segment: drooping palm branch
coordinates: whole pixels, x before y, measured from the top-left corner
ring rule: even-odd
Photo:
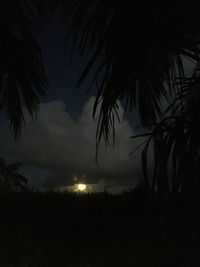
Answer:
[[[0,109],[5,107],[10,120],[10,124],[14,132],[15,138],[19,134],[24,121],[23,110],[23,106],[27,107],[30,115],[33,116],[38,109],[41,96],[44,96],[44,90],[46,87],[46,77],[44,71],[40,49],[34,37],[34,32],[37,24],[43,11],[40,1],[18,0],[14,1],[9,0],[5,1],[1,1],[0,6],[0,68]]]
[[[163,3],[154,2],[144,3],[133,5],[133,1],[129,0],[125,1],[120,0],[116,1],[112,0],[108,1],[96,0],[61,0],[62,4],[71,23],[70,32],[74,34],[74,39],[83,55],[93,50],[93,55],[84,70],[79,80],[80,85],[93,68],[97,69],[91,81],[94,83],[100,78],[102,83],[98,82],[97,97],[94,108],[94,116],[100,103],[101,107],[97,137],[97,146],[102,136],[107,140],[109,136],[110,130],[114,125],[114,114],[117,110],[116,100],[126,98],[126,107],[138,104],[141,121],[144,127],[150,127],[159,119],[163,117],[163,102],[167,101],[171,102],[176,89],[173,85],[177,76],[181,78],[184,76],[182,57],[186,57],[195,61],[198,59],[200,39],[200,25],[198,19],[198,13],[192,5],[185,4],[179,1],[174,1],[173,5],[167,4],[163,9]]]
[[[199,152],[200,146],[200,132],[199,128],[200,122],[200,78],[198,64],[194,71],[194,75],[190,78],[186,78],[178,81],[175,85],[179,87],[177,90],[179,93],[171,105],[166,109],[167,115],[158,123],[154,127],[153,131],[148,139],[146,139],[144,148],[142,154],[142,163],[144,178],[149,189],[155,194],[161,197],[168,196],[169,193],[174,193],[178,194],[180,192],[186,194],[197,191],[199,193],[200,185],[200,170],[199,166],[200,162],[200,156]],[[148,168],[148,154],[150,151],[150,144],[152,144],[153,150],[153,164],[154,168],[152,177],[150,176]]]

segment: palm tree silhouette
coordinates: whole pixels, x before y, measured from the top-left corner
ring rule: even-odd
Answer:
[[[19,172],[20,167],[22,166],[21,163],[12,163],[7,165],[5,161],[1,157],[0,160],[0,190],[2,193],[6,193],[17,190],[23,191],[26,189],[27,179],[22,175]]]
[[[199,61],[200,35],[200,23],[194,5],[187,5],[179,1],[174,1],[172,5],[168,5],[163,8],[163,3],[141,3],[134,6],[130,0],[125,1],[79,0],[75,1],[63,0],[62,2],[67,14],[72,20],[70,32],[74,34],[82,55],[87,54],[90,50],[94,51],[93,55],[86,66],[79,80],[78,85],[82,83],[93,67],[97,69],[92,79],[92,84],[98,82],[97,95],[93,115],[96,114],[97,106],[101,104],[97,136],[97,151],[102,136],[107,142],[110,134],[114,129],[115,114],[117,114],[117,100],[126,98],[125,111],[129,106],[138,105],[142,125],[153,130],[144,148],[142,155],[142,163],[144,176],[147,186],[162,197],[166,195],[171,191],[185,191],[197,182],[197,167],[199,162],[198,151],[200,143],[198,139],[199,133],[197,129],[200,122],[198,118],[199,111],[199,81],[198,66],[192,78],[185,78],[183,62],[183,56],[195,63]],[[154,168],[153,179],[149,179],[147,164],[147,154],[152,140],[154,144]],[[172,180],[168,174],[169,164],[171,164]]]

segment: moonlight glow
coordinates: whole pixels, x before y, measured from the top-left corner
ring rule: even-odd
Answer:
[[[76,185],[77,187],[77,191],[79,191],[83,192],[87,189],[87,185],[85,184],[80,184],[82,183]]]

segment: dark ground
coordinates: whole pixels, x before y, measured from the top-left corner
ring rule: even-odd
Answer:
[[[97,267],[116,267],[120,266],[125,267],[133,266],[140,267],[174,266],[179,267],[200,266],[200,226],[198,201],[192,207],[185,205],[183,200],[176,200],[170,205],[166,206],[164,215],[160,215],[160,202],[151,202],[140,192],[133,192],[118,196],[110,195],[106,193],[98,194],[84,194],[30,193],[13,194],[0,198],[0,267],[10,267],[14,266],[23,267],[69,267]]]

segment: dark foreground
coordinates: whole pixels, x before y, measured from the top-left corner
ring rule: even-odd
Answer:
[[[71,194],[45,193],[11,194],[0,199],[0,267],[10,267],[14,266],[23,267],[91,267],[113,267],[133,267],[182,266],[200,266],[200,231],[199,206],[197,202],[187,206],[182,200],[177,200],[169,205],[165,205],[165,213],[161,212],[160,202],[151,203],[142,195],[134,193],[128,193],[121,196],[113,196],[106,193],[89,195],[81,194],[77,195]]]

